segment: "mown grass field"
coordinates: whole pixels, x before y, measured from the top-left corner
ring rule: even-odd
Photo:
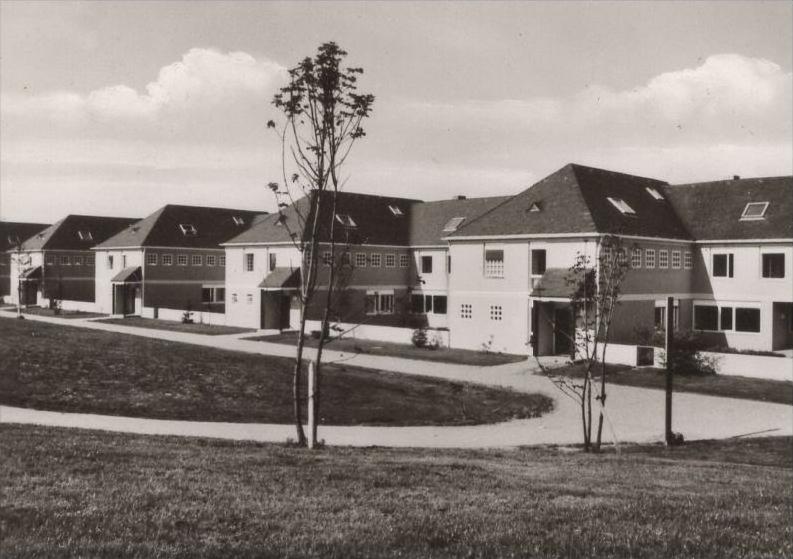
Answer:
[[[394,343],[382,341],[368,340],[345,337],[329,340],[324,347],[330,350],[361,354],[392,356],[407,359],[412,359],[478,366],[491,366],[517,362],[526,360],[526,355],[520,355],[460,349],[444,348],[431,349],[427,348],[419,348],[412,345]],[[259,336],[246,339],[275,343],[297,345],[297,334],[292,332],[288,332],[277,335]],[[319,341],[307,335],[305,344],[309,347],[317,347]]]
[[[292,363],[290,359],[249,354],[109,332],[0,317],[0,404],[47,410],[170,419],[243,422],[286,423],[292,422]],[[320,423],[331,425],[469,425],[540,416],[552,408],[552,400],[545,396],[455,382],[338,365],[324,366]]]
[[[250,332],[251,334],[256,330],[230,326],[195,323],[186,323],[137,317],[133,317],[119,318],[109,318],[97,321],[99,322],[134,327],[190,333],[205,335],[226,335]]]
[[[673,391],[678,392],[689,392],[715,396],[727,397],[793,405],[793,382],[722,375],[695,375],[675,374],[673,380]],[[612,384],[665,390],[666,370],[651,368],[636,368],[618,365],[609,365],[607,369],[607,385]],[[580,363],[553,369],[552,374],[582,379],[584,368]],[[593,371],[598,382],[600,378],[600,370],[598,366],[597,371]]]
[[[455,451],[328,448],[313,452],[285,446],[115,434],[25,426],[0,425],[0,480],[3,497],[0,519],[3,557],[470,557],[790,557],[793,553],[793,453],[790,438],[691,443],[671,450],[659,446],[629,447],[621,454],[590,455],[554,448],[528,448],[511,451]]]

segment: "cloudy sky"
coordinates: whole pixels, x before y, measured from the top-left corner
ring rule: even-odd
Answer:
[[[348,166],[348,190],[402,195],[430,200],[465,194],[471,196],[515,193],[567,163],[575,162],[678,182],[793,173],[792,56],[793,2],[658,2],[392,3],[122,2],[58,3],[0,1],[0,219],[50,221],[72,213],[142,217],[168,202],[271,210],[275,204],[264,185],[280,176],[278,145],[264,124],[277,115],[270,101],[286,70],[326,40],[335,40],[350,53],[349,63],[366,69],[360,87],[376,95],[374,114],[367,125],[367,136],[355,149]]]

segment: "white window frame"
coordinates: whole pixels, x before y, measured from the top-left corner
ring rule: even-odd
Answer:
[[[385,267],[388,268],[395,268],[396,266],[396,254],[394,253],[385,253]]]
[[[643,252],[641,248],[633,248],[631,251],[631,269],[642,269],[642,254]]]
[[[162,254],[161,261],[161,265],[164,266],[172,266],[173,264],[173,255],[169,253],[165,254]]]
[[[444,226],[442,232],[453,232],[457,230],[466,218],[463,216],[457,216],[448,220]]]
[[[690,251],[684,251],[683,256],[683,265],[684,269],[689,270],[693,268],[693,253]]]
[[[658,269],[669,269],[669,253],[668,249],[658,249]]]
[[[646,269],[656,269],[656,250],[648,248],[649,249],[645,249],[644,260],[644,265]]]
[[[191,266],[203,266],[203,256],[199,254],[195,254],[191,255]]]
[[[146,253],[146,262],[148,266],[157,266],[158,264],[158,254],[153,252],[150,252]]]
[[[399,263],[400,268],[408,268],[409,266],[410,260],[410,256],[407,254],[400,254]]]
[[[247,273],[254,272],[255,268],[255,254],[251,252],[244,253],[244,258],[243,262],[244,266],[243,270]]]
[[[607,197],[607,200],[620,212],[625,215],[636,215],[636,213],[630,205],[626,203],[623,199],[617,198]]]
[[[761,220],[765,219],[765,215],[770,202],[765,201],[763,202],[750,202],[746,204],[742,212],[740,219],[742,221],[746,221]],[[751,207],[756,207],[758,206],[762,206],[762,209],[759,215],[747,215]]]
[[[682,269],[682,254],[680,250],[671,250],[671,269]]]
[[[505,251],[503,246],[493,247],[485,246],[483,254],[483,273],[485,278],[494,279],[504,279],[505,273]],[[494,253],[499,252],[501,253],[501,260],[488,260],[487,256],[488,252]]]
[[[355,255],[355,266],[359,268],[363,268],[366,267],[367,263],[367,257],[366,253],[362,252],[356,252]]]
[[[83,264],[83,257],[79,255],[75,255],[73,258],[73,265],[76,266],[82,266]]]
[[[177,254],[177,266],[188,266],[189,262],[188,255],[186,254]]]
[[[216,256],[214,255],[207,255],[206,258],[206,265],[209,267],[214,267],[216,264]]]
[[[382,261],[382,255],[379,253],[372,253],[370,256],[370,267],[376,268],[381,267]]]
[[[221,267],[225,267],[226,265],[226,256],[224,255],[219,255],[218,260],[218,265]]]

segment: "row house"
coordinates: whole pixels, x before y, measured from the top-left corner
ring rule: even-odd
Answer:
[[[21,252],[16,255],[13,253],[20,249],[23,242],[32,236],[47,228],[50,224],[44,224],[21,222],[14,222],[0,221],[0,302],[10,302],[12,290],[17,292],[20,285],[17,281],[12,284],[11,279],[12,264],[16,264],[17,258],[21,256]]]
[[[114,235],[136,221],[132,218],[73,215],[69,215],[54,224],[26,239],[20,247],[21,261],[11,266],[10,281],[12,285],[23,284],[18,292],[11,291],[10,298],[15,304],[18,300],[25,305],[50,306],[55,300],[66,310],[96,311],[95,267],[95,258],[91,248]]]
[[[93,248],[97,263],[95,276],[97,311],[118,316],[136,315],[149,318],[180,319],[185,312],[198,312],[203,321],[221,323],[225,322],[225,280],[226,254],[220,244],[252,226],[263,213],[245,210],[179,205],[166,205],[145,218],[129,225],[119,232]]]

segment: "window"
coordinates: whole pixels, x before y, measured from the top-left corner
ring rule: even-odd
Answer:
[[[147,259],[147,264],[151,266],[156,266],[158,263],[158,254],[149,252],[146,257]]]
[[[655,313],[655,328],[662,331],[666,331],[666,302],[664,301],[660,303],[656,302]],[[673,329],[676,330],[679,324],[679,307],[676,300],[673,309]]]
[[[351,253],[346,251],[342,253],[341,262],[342,266],[352,266]]]
[[[330,266],[332,263],[332,255],[330,251],[324,251],[322,257],[322,261],[325,267],[326,266]]]
[[[95,264],[95,257],[94,255],[90,255],[86,257],[86,265],[90,266],[94,266]]]
[[[765,214],[770,202],[751,202],[747,203],[741,215],[740,220],[744,221],[747,220],[760,220],[765,219]]]
[[[377,306],[378,298],[376,292],[367,292],[365,298],[365,314],[377,314]]]
[[[173,255],[171,254],[163,254],[161,260],[163,266],[169,266],[173,265]]]
[[[225,287],[216,287],[215,290],[215,301],[218,302],[225,302]]]
[[[539,212],[542,210],[542,206],[541,202],[535,202],[530,205],[528,212],[533,213]]]
[[[254,259],[255,255],[252,253],[244,253],[244,263],[245,265],[244,270],[247,272],[254,272]]]
[[[720,307],[719,319],[719,328],[722,330],[728,330],[728,331],[733,329],[733,307]]]
[[[217,303],[224,302],[225,298],[225,288],[221,287],[202,287],[202,302],[207,304],[212,303]]]
[[[707,330],[714,331],[718,330],[718,307],[714,306],[710,306],[694,305],[694,328],[698,330]]]
[[[465,217],[453,217],[446,223],[442,231],[445,232],[453,232],[457,230],[463,221],[464,221]]]
[[[761,317],[759,308],[741,307],[734,307],[730,305],[694,305],[694,326],[696,330],[717,331],[728,331],[752,333],[759,333],[761,329],[760,321]]]
[[[71,263],[70,258],[68,255],[64,255],[60,257],[60,264],[64,266],[69,266]]]
[[[760,309],[756,308],[739,308],[741,307],[735,309],[735,330],[739,332],[747,332],[758,333],[761,331],[760,324]]]
[[[540,276],[544,274],[546,270],[546,249],[535,249],[531,251],[531,274],[534,276]]]
[[[177,265],[182,266],[187,266],[188,262],[188,256],[185,254],[178,254],[177,257]]]
[[[444,295],[428,295],[417,293],[411,294],[411,312],[417,314],[424,314],[428,313],[441,314],[447,314],[447,297]]]
[[[504,251],[500,249],[494,250],[485,250],[484,275],[488,278],[504,278]]]
[[[233,216],[232,218],[235,225],[240,226],[244,226],[245,224],[245,219],[239,216]]]
[[[238,297],[237,293],[232,293],[231,300],[232,303],[235,304],[238,302]]]
[[[226,256],[224,255],[222,255],[218,257],[218,262],[219,266],[224,267],[225,267],[226,263]]]
[[[73,263],[76,266],[82,266],[83,264],[83,257],[81,256],[74,256]]]
[[[401,254],[400,257],[399,261],[401,269],[402,268],[408,268],[409,266],[409,255],[407,254]]]
[[[56,260],[54,255],[50,254],[46,254],[45,264],[48,265],[55,265]]]
[[[784,253],[766,253],[762,255],[762,278],[785,278],[785,257]]]
[[[655,268],[656,258],[656,251],[653,249],[645,249],[645,268],[650,269]]]
[[[114,268],[114,259],[113,255],[108,255],[107,258],[107,268],[111,270]]]
[[[681,251],[675,250],[673,250],[671,254],[672,256],[671,260],[671,264],[673,269],[680,269],[682,264],[681,259]]]
[[[461,304],[460,309],[460,317],[463,319],[471,319],[472,317],[472,305],[470,304]]]
[[[365,298],[365,310],[366,314],[393,314],[394,310],[394,295],[393,291],[381,292],[371,291],[367,291]]]
[[[246,294],[246,302],[249,306],[250,305],[253,303],[253,296],[251,293],[247,293],[249,294]]]
[[[443,295],[432,295],[433,303],[433,309],[435,314],[447,314],[447,296]]]
[[[394,268],[396,265],[396,255],[393,253],[389,253],[385,254],[385,267],[390,268]]]
[[[664,200],[663,196],[659,191],[652,187],[646,187],[646,190],[654,199],[659,200]]]
[[[638,248],[633,248],[631,252],[631,268],[636,269],[641,268],[642,262],[642,250]]]
[[[635,212],[623,199],[607,197],[608,201],[623,214],[628,215],[635,215]]]
[[[372,253],[370,256],[370,266],[373,267],[380,267],[381,265],[381,254],[377,253]]]
[[[180,224],[179,227],[181,231],[184,236],[197,236],[197,230],[194,225],[190,224]]]
[[[378,312],[381,314],[392,314],[394,310],[394,296],[393,292],[389,293],[381,293],[379,296],[379,307]]]
[[[345,227],[352,228],[358,227],[357,225],[350,215],[346,214],[337,214],[335,217],[336,220]]]
[[[395,216],[403,216],[404,214],[402,210],[398,206],[394,205],[389,205],[388,207],[391,213]]]
[[[693,261],[692,254],[690,251],[685,251],[683,257],[684,269],[688,269],[686,270],[692,269],[693,265]]]
[[[78,237],[80,240],[87,241],[93,240],[93,237],[91,232],[86,230],[86,231],[82,230],[78,232]]]
[[[191,258],[191,265],[194,266],[202,266],[203,264],[203,256],[194,254]]]
[[[358,252],[360,253],[355,253],[355,266],[358,267],[366,267],[366,263],[367,259],[365,253],[362,253]]]
[[[268,267],[269,271],[273,271],[277,266],[277,253],[270,252],[268,256]]]
[[[122,255],[122,269],[128,268],[127,267],[127,255]]]
[[[626,266],[627,262],[627,254],[625,249],[620,248],[617,252],[617,264],[620,266]]]
[[[451,255],[447,255],[446,261],[447,267],[446,265],[446,270],[447,274],[450,274],[451,272]]]
[[[431,274],[433,271],[433,256],[421,256],[421,274]]]
[[[210,267],[214,267],[216,264],[216,256],[214,255],[207,255],[206,258],[206,265]]]
[[[495,321],[502,321],[502,306],[498,305],[490,305],[490,320]]]
[[[425,296],[422,294],[411,294],[411,312],[415,314],[421,314],[425,313]]]
[[[712,277],[725,277],[730,278],[734,277],[734,256],[731,252],[726,254],[714,254],[712,262]]]
[[[658,267],[664,269],[669,267],[669,261],[668,250],[664,249],[658,250]]]

